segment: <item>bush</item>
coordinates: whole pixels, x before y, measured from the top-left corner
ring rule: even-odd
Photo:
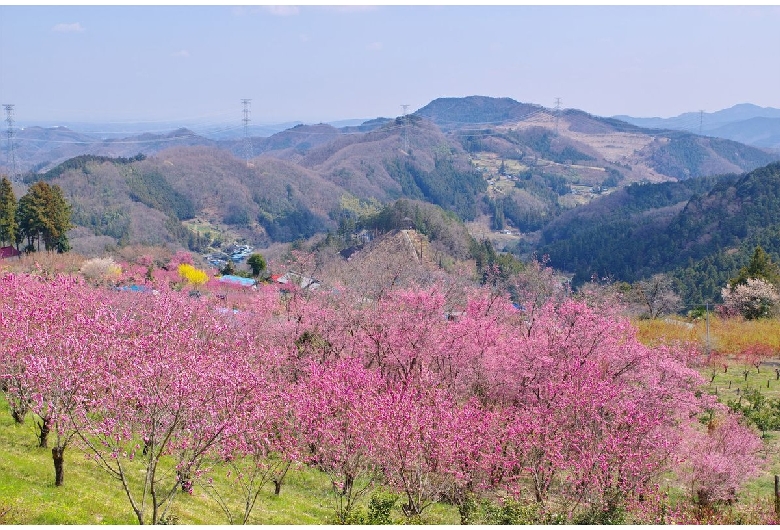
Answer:
[[[398,497],[396,494],[384,492],[375,492],[371,497],[367,507],[359,506],[354,508],[348,512],[337,515],[337,520],[343,524],[354,525],[388,525],[393,524],[391,517],[391,511],[397,501]]]
[[[110,257],[104,258],[94,258],[87,261],[82,264],[80,271],[84,278],[92,282],[98,283],[111,282],[117,280],[120,276],[122,272],[121,267]]]
[[[390,513],[398,498],[396,494],[378,492],[373,494],[369,502],[368,509],[367,520],[366,524],[393,524],[390,515]]]

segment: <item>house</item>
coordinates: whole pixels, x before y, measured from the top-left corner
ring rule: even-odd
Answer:
[[[12,257],[20,256],[22,254],[12,246],[8,246],[4,247],[0,247],[0,259],[4,259]]]
[[[219,276],[218,281],[222,283],[227,283],[229,284],[247,287],[252,287],[256,285],[256,281],[254,279],[231,275],[224,275],[220,277]]]
[[[319,281],[293,272],[289,272],[275,280],[278,284],[285,284],[292,283],[304,289],[316,290],[320,285]]]

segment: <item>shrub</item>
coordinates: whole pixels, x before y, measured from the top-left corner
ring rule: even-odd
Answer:
[[[82,264],[80,271],[84,278],[92,282],[100,284],[103,283],[110,283],[117,280],[122,275],[122,270],[120,266],[114,262],[113,258],[108,257],[104,258],[95,258],[88,260]]]

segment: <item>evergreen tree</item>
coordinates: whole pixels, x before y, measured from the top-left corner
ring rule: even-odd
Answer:
[[[19,201],[17,210],[20,232],[17,236],[17,241],[27,238],[27,250],[40,250],[40,243],[42,238],[47,251],[56,250],[60,252],[66,252],[70,247],[66,233],[73,226],[71,222],[71,208],[65,200],[61,188],[58,186],[39,181],[31,185],[27,193]],[[37,240],[37,248],[34,246]]]
[[[729,280],[729,286],[732,290],[740,285],[747,285],[747,279],[759,279],[775,286],[780,286],[780,267],[775,263],[771,259],[761,246],[757,246],[751,259],[747,266],[741,268],[737,276]]]
[[[26,238],[27,244],[24,250],[31,251],[37,250],[35,244],[38,240],[38,250],[40,247],[40,243],[39,239],[44,227],[44,215],[45,207],[38,196],[28,193],[21,197],[18,203],[16,215],[19,223],[19,231],[17,234],[17,245]]]
[[[3,176],[0,182],[0,246],[11,245],[15,243],[19,228],[16,218],[16,213],[17,203],[11,183],[7,177]]]
[[[265,259],[262,255],[257,253],[253,253],[247,260],[247,264],[252,268],[252,275],[255,277],[259,276],[265,269],[267,264]]]

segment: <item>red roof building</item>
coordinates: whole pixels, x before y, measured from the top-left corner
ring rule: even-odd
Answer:
[[[11,257],[20,256],[21,252],[17,251],[14,247],[10,246],[5,247],[0,247],[0,259],[3,259]]]

